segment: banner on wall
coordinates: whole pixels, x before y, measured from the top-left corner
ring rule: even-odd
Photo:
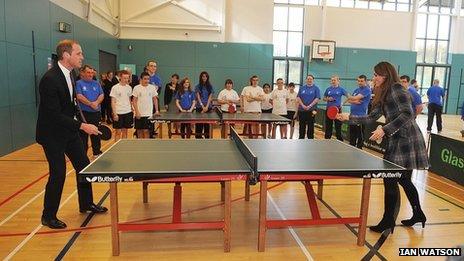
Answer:
[[[435,173],[456,182],[461,185],[464,185],[464,141],[457,140],[439,135],[431,134],[430,157],[430,170]]]

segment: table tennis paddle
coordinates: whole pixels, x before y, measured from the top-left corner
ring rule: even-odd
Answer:
[[[331,120],[335,120],[337,115],[339,112],[339,110],[337,106],[331,106],[327,108],[327,117]]]
[[[236,109],[234,105],[233,104],[229,104],[228,108],[228,112],[231,113],[235,113],[236,111]]]
[[[104,141],[110,140],[112,136],[112,132],[110,128],[108,126],[101,124],[99,124],[98,129],[101,134],[99,134],[101,140],[106,140]]]

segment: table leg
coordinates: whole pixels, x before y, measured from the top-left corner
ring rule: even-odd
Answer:
[[[318,188],[317,197],[321,200],[322,200],[323,194],[323,180],[321,179],[319,180],[317,180]]]
[[[162,139],[163,137],[163,123],[160,123],[159,132],[159,138]]]
[[[317,205],[316,198],[313,188],[310,182],[311,181],[305,181],[305,187],[308,201],[312,218],[313,220],[320,219],[321,219],[319,210]]]
[[[142,189],[143,199],[143,203],[148,203],[148,182],[142,182]]]
[[[209,136],[211,140],[213,137],[213,129],[214,125],[213,124],[209,124]]]
[[[250,199],[250,184],[248,178],[247,179],[245,185],[245,201],[249,201]]]
[[[182,202],[182,188],[181,183],[177,182],[176,181],[174,188],[173,203],[172,222],[175,223],[181,223],[182,221],[181,213],[182,205],[181,200]]]
[[[274,124],[269,125],[272,127],[272,132],[271,136],[272,134],[272,139],[275,139],[276,137],[276,130],[278,125]]]
[[[225,182],[223,181],[220,182],[221,188],[221,202],[224,202],[225,200]]]
[[[258,243],[258,251],[260,252],[264,252],[265,250],[266,230],[267,216],[266,218],[267,212],[267,180],[263,180],[261,181],[260,182],[260,193],[259,214],[259,222]]]
[[[225,182],[225,192],[224,213],[224,252],[230,252],[231,236],[231,181],[229,180]]]
[[[370,193],[371,183],[371,179],[369,178],[364,178],[363,181],[363,185],[361,201],[360,215],[360,219],[357,244],[359,246],[363,246],[364,244],[365,239],[367,222],[369,203]]]
[[[117,183],[110,183],[110,202],[111,220],[111,224],[112,246],[112,252],[113,256],[119,256],[120,252],[120,243],[119,238],[118,221],[119,223],[118,216],[118,202],[117,187]]]

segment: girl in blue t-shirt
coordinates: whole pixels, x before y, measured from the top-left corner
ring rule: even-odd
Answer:
[[[195,95],[191,88],[189,77],[185,77],[180,83],[181,87],[176,95],[176,105],[179,110],[179,112],[184,113],[189,113],[193,112],[196,104]],[[187,123],[181,123],[181,138],[185,138],[186,135],[189,139],[192,132],[191,124]]]
[[[207,113],[211,112],[212,104],[212,100],[214,91],[209,79],[209,74],[205,71],[200,73],[198,85],[195,86],[196,104],[196,113]],[[210,138],[210,124],[198,123],[195,126],[195,137],[198,139],[203,138]]]

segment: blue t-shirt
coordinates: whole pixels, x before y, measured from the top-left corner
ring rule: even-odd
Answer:
[[[150,75],[149,82],[150,84],[158,86],[158,87],[157,91],[159,95],[161,92],[160,93],[162,86],[162,81],[160,77],[156,74],[155,74],[151,76]]]
[[[200,94],[201,104],[199,100],[197,100],[196,108],[202,108],[201,103],[204,105],[206,105],[208,101],[209,95],[214,93],[213,87],[211,85],[211,93],[208,92],[207,87],[199,84],[195,86],[195,94],[199,93]],[[213,107],[212,106],[211,102],[209,105],[209,108]]]
[[[176,95],[176,99],[179,100],[180,105],[183,110],[189,110],[191,107],[196,98],[195,97],[195,93],[192,91],[186,91],[182,94],[179,93],[181,92],[177,92]]]
[[[416,106],[420,105],[422,104],[422,100],[420,95],[419,94],[416,90],[414,86],[410,86],[409,85],[408,90],[412,98],[412,104],[413,112],[416,112]]]
[[[297,96],[298,97],[302,100],[303,104],[307,106],[311,104],[316,98],[320,99],[321,98],[320,93],[320,89],[314,84],[310,86],[306,85],[302,86],[299,90]],[[299,104],[299,111],[304,111],[303,107]],[[317,108],[317,104],[313,105],[313,109]]]
[[[334,98],[334,101],[327,101],[327,107],[335,106],[337,107],[341,107],[341,97],[344,96],[342,95],[347,96],[347,93],[345,89],[341,87],[335,87],[331,86],[327,88],[324,94],[325,97],[330,97]]]
[[[361,116],[366,115],[367,115],[368,107],[371,98],[372,92],[369,86],[362,86],[364,87],[359,87],[353,91],[353,96],[358,96],[356,95],[361,94],[363,97],[360,104],[351,104],[351,115]]]
[[[445,93],[444,89],[439,86],[434,85],[430,87],[427,92],[427,95],[429,99],[429,103],[432,104],[436,104],[440,106],[442,106],[442,98],[444,97]]]
[[[98,82],[94,80],[88,81],[81,79],[76,82],[76,93],[82,95],[87,98],[90,102],[92,102],[96,101],[101,94],[103,94],[103,90]],[[79,105],[82,111],[91,112],[99,112],[101,108],[100,104],[97,110],[95,110],[89,106],[86,105],[80,102],[79,101]]]

